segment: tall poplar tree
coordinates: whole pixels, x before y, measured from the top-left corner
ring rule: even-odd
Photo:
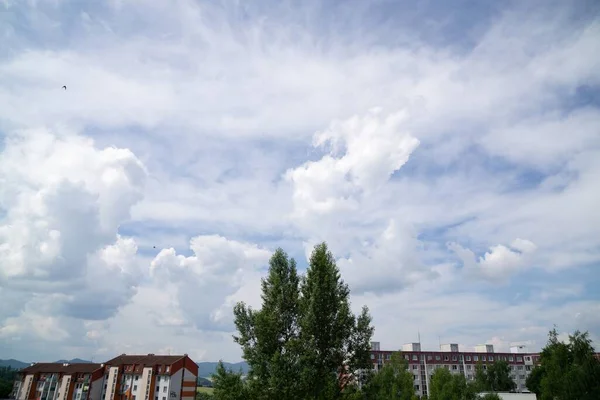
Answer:
[[[346,372],[354,372],[360,369],[367,369],[371,367],[369,355],[371,338],[374,330],[371,324],[371,318],[366,307],[363,307],[361,314],[356,318],[350,308],[349,289],[342,279],[334,257],[323,242],[315,247],[310,258],[309,266],[301,287],[300,310],[300,338],[302,355],[302,383],[309,392],[311,399],[334,399],[340,397],[343,385],[342,379]]]

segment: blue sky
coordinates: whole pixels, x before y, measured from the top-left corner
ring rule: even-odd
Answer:
[[[425,348],[435,349],[440,337],[468,349],[479,343],[493,343],[499,351],[518,341],[538,351],[554,323],[563,334],[581,328],[600,341],[600,300],[595,289],[600,281],[600,188],[599,54],[600,6],[596,1],[342,1],[130,1],[4,0],[0,5],[0,267],[0,357],[32,361],[75,357],[101,359],[125,352],[181,352],[200,360],[239,360],[242,354],[232,341],[232,307],[238,300],[259,306],[259,281],[272,250],[282,246],[304,268],[312,245],[327,240],[352,291],[353,307],[370,306],[381,347],[394,349],[420,334]]]

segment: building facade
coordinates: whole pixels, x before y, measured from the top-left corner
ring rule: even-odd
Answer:
[[[187,354],[182,356],[148,354],[143,356],[123,354],[103,364],[104,382],[101,393],[100,400],[195,400],[198,366]]]
[[[102,382],[102,371],[101,364],[87,363],[76,364],[60,363],[35,363],[19,371],[19,376],[13,388],[13,394],[16,400],[100,400],[100,393]]]
[[[458,344],[445,344],[440,346],[440,351],[422,351],[419,343],[411,343],[402,346],[401,351],[403,356],[408,363],[408,369],[413,373],[415,393],[419,396],[427,396],[430,380],[436,369],[445,368],[452,373],[464,375],[467,381],[473,381],[475,377],[475,367],[478,363],[482,364],[484,369],[490,364],[501,360],[507,362],[511,370],[511,376],[517,385],[516,392],[527,392],[525,382],[534,366],[539,363],[539,353],[529,353],[523,346],[511,348],[509,353],[495,353],[492,345],[481,345],[475,347],[475,351],[463,352],[459,351]],[[381,369],[385,363],[390,361],[394,351],[380,350],[379,342],[373,342],[370,356],[375,370]]]
[[[129,355],[123,354],[102,364],[84,363],[79,364],[57,363],[35,363],[21,370],[14,384],[12,397],[17,400],[195,400],[198,366],[188,355]]]

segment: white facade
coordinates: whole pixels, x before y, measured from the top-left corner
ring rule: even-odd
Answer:
[[[518,354],[521,353],[527,353],[527,347],[523,345],[516,345],[510,347],[510,353]]]
[[[481,344],[483,345],[479,345],[475,346],[475,352],[482,353],[494,353],[494,349],[493,345],[489,344]]]
[[[401,346],[402,351],[421,351],[421,347],[420,343],[408,343]]]
[[[459,352],[459,348],[458,344],[450,343],[452,344],[441,344],[440,346],[440,350],[443,352]]]
[[[34,377],[33,375],[27,375],[24,380],[23,383],[20,388],[17,398],[17,400],[24,400],[28,399]]]

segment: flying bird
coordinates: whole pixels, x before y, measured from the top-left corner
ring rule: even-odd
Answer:
[[[63,85],[62,87],[65,91],[67,88],[67,87]]]

